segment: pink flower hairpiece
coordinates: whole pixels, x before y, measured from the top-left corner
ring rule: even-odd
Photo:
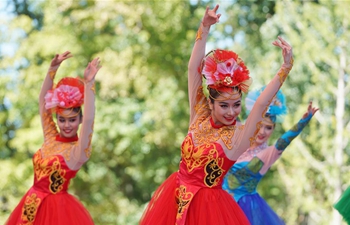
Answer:
[[[64,109],[70,108],[79,107],[83,104],[84,100],[84,86],[83,82],[79,79],[78,78],[74,78],[66,77],[61,80],[57,85],[57,87],[53,89],[48,91],[45,96],[45,108],[48,109],[55,109],[59,108]]]
[[[222,50],[218,49],[214,50],[207,54],[202,64],[202,69],[201,73],[206,79],[206,84],[211,88],[221,91],[225,91],[232,90],[232,87],[237,87],[243,92],[247,93],[251,82],[249,75],[249,71],[246,67],[243,61],[239,58],[237,54],[232,51]]]

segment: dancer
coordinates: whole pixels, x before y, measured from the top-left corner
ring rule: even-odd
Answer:
[[[79,201],[73,196],[67,193],[70,180],[74,177],[84,163],[89,159],[91,152],[91,140],[93,132],[93,128],[95,109],[95,90],[94,88],[95,76],[100,68],[99,61],[97,57],[89,63],[84,72],[84,80],[77,78],[66,77],[60,80],[55,88],[51,89],[56,72],[61,63],[72,56],[69,51],[62,54],[57,54],[52,61],[41,90],[39,98],[39,106],[44,137],[44,142],[42,146],[33,156],[34,176],[34,184],[25,195],[14,210],[5,224],[10,225],[24,224],[29,225],[85,225],[94,224],[92,219],[89,213]],[[58,131],[53,119],[52,113],[56,113]],[[78,140],[77,132],[81,123],[82,125]],[[81,108],[83,103],[84,117]]]
[[[343,217],[343,219],[348,223],[346,224],[350,224],[350,188],[349,186],[345,192],[344,192],[339,200],[334,206],[334,207]]]
[[[256,188],[262,178],[266,173],[274,162],[280,157],[285,149],[295,137],[297,137],[313,116],[318,109],[313,107],[311,101],[308,107],[307,111],[303,116],[300,121],[287,132],[281,136],[273,146],[268,146],[267,142],[273,132],[277,122],[282,122],[282,116],[286,114],[287,108],[285,105],[285,98],[280,90],[271,103],[266,113],[254,143],[248,150],[241,155],[225,176],[222,188],[230,193],[242,209],[252,225],[276,225],[284,223],[257,192]],[[262,92],[264,88],[260,90],[250,92],[246,98],[246,107],[249,113],[252,109],[254,104],[258,97]]]
[[[219,8],[218,4],[213,10],[207,8],[199,28],[188,67],[188,88],[190,108],[190,124],[188,133],[181,147],[181,159],[178,171],[174,173],[156,190],[141,219],[140,224],[175,224],[179,225],[200,224],[249,224],[248,220],[238,205],[227,192],[222,189],[222,181],[224,176],[237,159],[250,145],[263,118],[264,112],[272,99],[283,83],[292,67],[293,61],[292,49],[288,43],[280,38],[272,44],[281,48],[284,62],[279,71],[268,85],[257,101],[244,127],[236,120],[241,110],[241,98],[242,92],[247,92],[250,84],[249,72],[241,59],[234,52],[216,49],[205,56],[205,46],[210,27],[219,21],[220,15],[216,13]],[[202,88],[202,75],[205,77],[210,98],[205,97]]]
[[[254,137],[269,102],[277,92],[283,83],[292,67],[292,49],[282,38],[272,43],[282,49],[284,62],[281,68],[257,101],[244,127],[236,120],[241,110],[241,98],[242,92],[247,92],[251,81],[248,70],[241,59],[234,52],[216,49],[205,56],[205,46],[210,27],[219,21],[220,15],[216,13],[218,9],[218,4],[213,10],[207,9],[200,25],[188,67],[188,86],[190,109],[190,124],[188,133],[181,147],[181,159],[178,171],[174,173],[156,190],[141,219],[140,224],[175,224],[180,225],[199,224],[203,225],[210,224],[224,225],[229,224],[250,224],[240,208],[228,193],[221,188],[222,180],[225,174],[238,158],[250,145],[250,141]],[[205,78],[209,94],[208,100],[204,94],[202,88],[202,74]]]

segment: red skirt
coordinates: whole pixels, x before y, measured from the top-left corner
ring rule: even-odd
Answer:
[[[94,223],[89,213],[81,203],[73,196],[67,193],[63,193],[55,195],[51,194],[44,198],[38,209],[33,225],[89,225],[93,225]],[[8,219],[5,225],[18,225],[20,221],[22,214],[22,210],[25,199],[24,197],[17,206],[14,210]]]
[[[213,225],[211,224],[219,225],[225,225],[229,224],[236,225],[248,225],[250,224],[244,213],[239,206],[227,192],[221,189],[201,188],[196,194],[192,200],[188,210],[185,225]],[[171,175],[157,190],[154,194],[143,215],[140,222],[140,225],[176,225],[177,206],[175,196],[175,190],[177,187],[177,172]]]

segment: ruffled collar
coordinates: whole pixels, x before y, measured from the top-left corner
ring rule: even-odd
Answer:
[[[74,142],[78,140],[78,136],[77,135],[73,137],[67,138],[68,137],[63,137],[58,134],[57,136],[56,134],[56,141],[63,142]]]
[[[214,123],[216,122],[214,122],[212,117],[210,117],[210,122],[212,127],[217,129],[221,128],[225,126],[232,126],[236,125],[236,121],[238,120],[234,120],[234,122],[230,125],[223,125],[225,124],[218,125]]]

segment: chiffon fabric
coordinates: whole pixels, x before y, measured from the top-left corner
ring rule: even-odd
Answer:
[[[343,194],[340,199],[334,206],[335,209],[342,215],[344,220],[349,224],[350,224],[350,187],[348,187],[346,191]]]

